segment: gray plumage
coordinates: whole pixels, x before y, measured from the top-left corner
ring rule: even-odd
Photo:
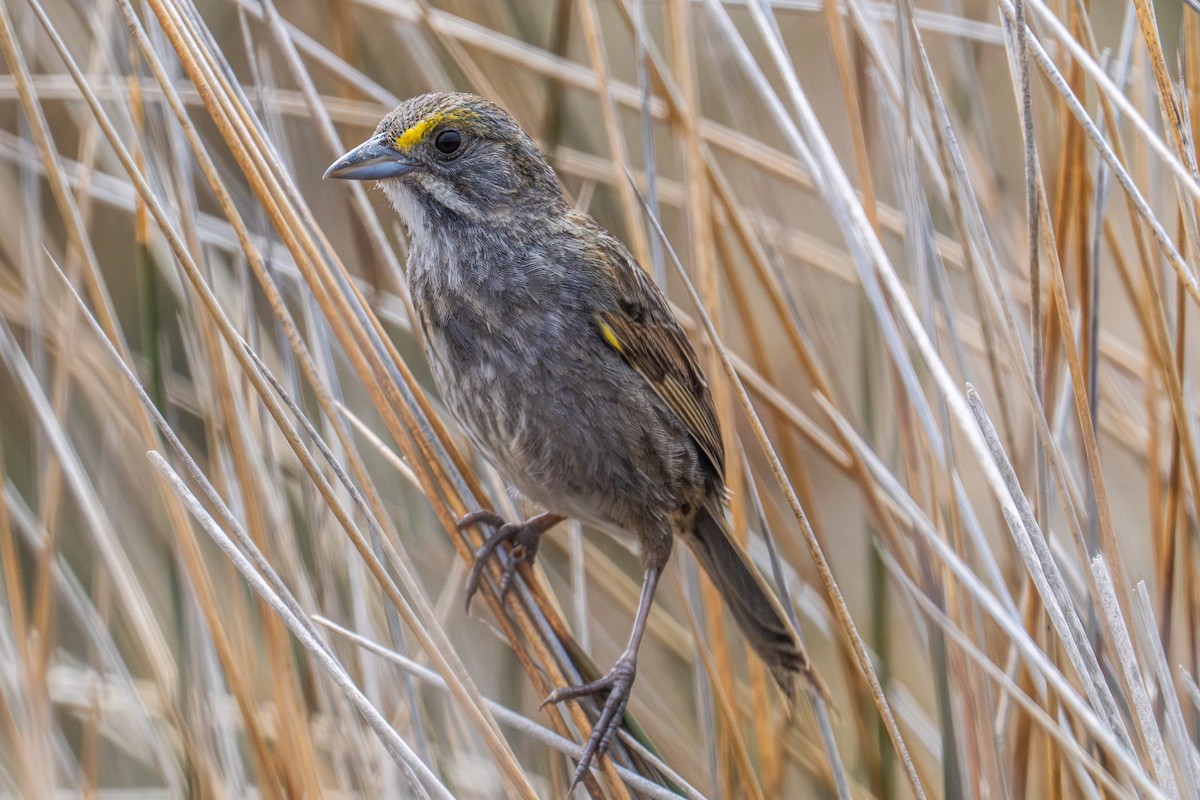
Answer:
[[[610,674],[593,686],[557,691],[552,700],[609,690],[605,713],[576,775],[578,781],[592,755],[603,751],[616,730],[633,677],[636,652],[656,582],[678,535],[689,545],[726,600],[739,626],[789,697],[799,676],[815,682],[807,658],[779,602],[725,528],[722,444],[712,400],[695,354],[663,296],[620,243],[587,216],[570,207],[553,172],[532,141],[501,108],[473,94],[428,94],[408,100],[382,121],[375,136],[331,167],[328,176],[378,179],[407,226],[410,237],[408,282],[438,391],[475,446],[519,491],[554,514],[575,517],[615,532],[633,535],[639,543],[647,579],[629,647]],[[555,517],[530,530],[508,525],[506,534],[531,560],[538,537]]]

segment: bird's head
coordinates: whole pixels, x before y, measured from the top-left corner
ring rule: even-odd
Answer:
[[[483,224],[511,224],[530,211],[545,213],[548,204],[563,203],[562,190],[552,170],[531,139],[502,107],[475,95],[463,93],[430,93],[411,98],[382,119],[375,135],[334,162],[324,174],[325,178],[378,181],[412,232],[418,234],[427,226],[456,219]]]

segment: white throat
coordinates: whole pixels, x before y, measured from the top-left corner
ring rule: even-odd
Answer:
[[[386,180],[378,183],[403,221],[411,238],[422,238],[425,233],[427,223],[425,210],[419,201],[397,180]]]

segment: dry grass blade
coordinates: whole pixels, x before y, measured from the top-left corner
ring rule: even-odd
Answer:
[[[426,790],[432,791],[432,796],[449,800],[453,797],[390,726],[377,709],[372,706],[350,676],[321,641],[313,636],[310,629],[260,576],[256,568],[221,529],[162,456],[155,451],[147,454],[155,467],[167,480],[184,501],[193,516],[236,566],[243,577],[287,624],[293,633],[325,669],[368,721],[374,731],[384,740],[389,751],[407,770],[414,790],[423,798],[431,797]]]
[[[314,621],[345,637],[357,645],[394,664],[401,669],[444,691],[448,690],[443,680],[435,673],[415,662],[378,645],[331,621],[317,616]],[[559,751],[578,758],[584,748],[570,740],[560,736],[512,710],[492,701],[488,701],[489,708],[498,720]],[[617,766],[618,773],[631,788],[648,796],[667,800],[681,796],[696,800],[703,800],[703,796],[684,782],[678,775],[671,773],[665,764],[658,762],[654,765],[665,773],[680,791],[676,792],[670,791],[621,766]],[[640,743],[623,732],[628,745],[640,748]],[[649,751],[642,751],[644,757],[655,758]]]

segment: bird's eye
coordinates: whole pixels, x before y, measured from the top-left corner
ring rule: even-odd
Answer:
[[[438,133],[434,140],[434,147],[441,153],[447,155],[453,154],[460,149],[462,142],[462,136],[457,130],[447,129]]]

